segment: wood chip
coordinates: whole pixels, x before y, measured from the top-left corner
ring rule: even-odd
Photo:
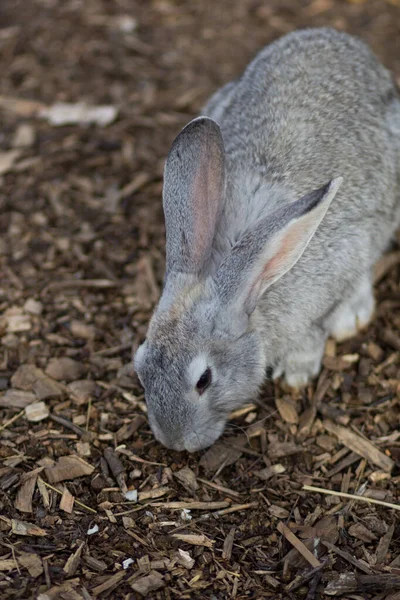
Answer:
[[[291,398],[286,396],[284,397],[275,399],[275,403],[278,411],[282,419],[286,422],[290,424],[297,424],[299,421],[299,416],[296,409],[296,402]]]
[[[301,555],[313,568],[320,567],[321,565],[320,561],[312,554],[304,544],[283,522],[279,522],[277,528],[278,530]]]
[[[138,415],[132,419],[129,423],[123,425],[116,433],[116,438],[117,444],[127,440],[131,438],[134,434],[142,425],[146,423],[145,417],[141,415]]]
[[[33,392],[39,400],[43,400],[62,397],[64,393],[62,386],[46,375],[42,370],[37,368],[33,365],[21,365],[14,374],[11,379],[12,386],[19,389]]]
[[[20,481],[21,485],[18,491],[17,496],[15,502],[15,508],[21,512],[31,513],[33,512],[32,501],[38,475],[43,469],[43,467],[39,467],[33,471],[22,476]]]
[[[195,560],[191,557],[190,553],[184,550],[180,549],[179,548],[177,552],[174,556],[174,557],[179,564],[180,564],[185,568],[189,570],[192,569],[195,563]]]
[[[301,452],[304,452],[304,448],[298,445],[293,442],[274,442],[269,444],[267,452],[268,456],[272,459],[284,457],[297,454]]]
[[[63,357],[59,358],[51,358],[45,370],[46,375],[57,381],[65,381],[67,382],[79,379],[85,374],[86,370],[85,366],[80,362],[74,360],[68,357]]]
[[[184,487],[192,492],[196,492],[199,487],[199,485],[197,482],[196,476],[193,470],[188,467],[185,467],[174,473],[174,475],[178,480]]]
[[[236,529],[235,527],[232,527],[229,532],[224,541],[222,556],[224,560],[230,561],[232,553],[233,546]]]
[[[104,582],[97,586],[92,589],[91,592],[94,597],[98,596],[104,592],[114,590],[126,576],[126,571],[120,571],[107,578]]]
[[[2,397],[0,397],[0,407],[11,408],[17,408],[19,409],[24,408],[36,401],[36,396],[32,392],[13,389],[8,389]]]
[[[46,468],[45,473],[49,483],[57,483],[65,480],[74,479],[78,477],[90,475],[94,472],[94,467],[89,464],[80,457],[75,455],[71,455],[69,456],[62,456],[60,458],[55,466]]]
[[[201,458],[199,464],[207,471],[215,471],[235,463],[242,455],[241,446],[245,446],[247,442],[246,436],[239,436],[227,438],[223,441],[218,442],[209,448]]]
[[[49,410],[44,402],[40,401],[41,402],[35,402],[26,406],[25,410],[25,414],[28,421],[34,423],[39,422],[49,417]]]
[[[149,593],[157,590],[164,587],[164,578],[159,572],[152,570],[149,574],[138,579],[131,583],[131,586],[133,590],[141,595],[141,596],[146,597]]]
[[[372,442],[366,440],[355,433],[350,429],[336,424],[329,420],[325,420],[323,424],[326,430],[335,435],[341,443],[357,454],[361,456],[371,463],[377,466],[386,472],[391,472],[395,464],[393,460],[384,454],[373,445]]]
[[[31,117],[37,115],[39,111],[43,109],[46,106],[42,103],[37,101],[27,100],[9,96],[0,95],[0,107],[21,116],[26,117]]]
[[[371,570],[368,566],[358,560],[349,553],[338,548],[333,544],[327,541],[322,541],[322,544],[327,548],[335,553],[354,566],[358,569],[366,573],[370,574]]]
[[[376,264],[374,270],[374,282],[377,283],[395,266],[400,263],[400,251],[396,251],[391,253],[385,254]]]
[[[68,578],[74,576],[79,565],[80,564],[82,552],[86,542],[81,542],[75,552],[69,556],[63,568],[63,570]]]
[[[206,535],[202,534],[184,534],[176,533],[171,535],[172,539],[173,538],[191,545],[208,547],[213,548],[214,540],[209,539]]]
[[[222,509],[230,506],[231,502],[227,501],[209,501],[211,502],[194,501],[190,502],[179,501],[175,502],[156,502],[151,504],[151,506],[158,507],[162,507],[166,509],[177,509],[181,510],[185,509],[194,510],[213,510]]]
[[[161,486],[159,487],[151,490],[139,492],[138,497],[139,502],[142,502],[147,500],[152,499],[158,498],[167,494],[170,492],[170,488],[166,486]]]
[[[373,541],[377,539],[377,536],[364,525],[361,523],[353,523],[348,530],[349,535],[363,541],[367,543],[371,543]]]
[[[379,565],[386,563],[387,556],[389,549],[390,544],[392,540],[395,528],[393,523],[388,529],[388,530],[380,540],[375,554],[376,558],[376,564]]]
[[[41,558],[37,554],[31,553],[23,553],[18,558],[18,564],[22,567],[28,570],[29,574],[34,578],[39,577],[43,572],[43,567]]]
[[[120,459],[114,449],[109,447],[104,450],[104,457],[106,460],[114,477],[120,488],[124,495],[128,490],[125,479],[125,468],[122,463]]]
[[[47,532],[43,529],[34,524],[25,521],[21,521],[16,519],[12,519],[11,522],[12,533],[16,535],[31,536],[35,536],[42,537],[47,535]]]
[[[64,511],[69,514],[70,514],[74,511],[73,510],[75,499],[74,497],[67,488],[65,485],[63,491],[62,496],[60,502],[60,509]]]
[[[258,478],[264,481],[267,481],[273,477],[273,476],[284,473],[286,469],[285,468],[282,464],[276,464],[254,472],[254,475]]]
[[[9,171],[13,168],[14,164],[21,154],[19,150],[11,150],[4,152],[0,152],[0,175],[1,175]],[[9,328],[8,331],[12,331]],[[22,331],[17,329],[16,331]]]

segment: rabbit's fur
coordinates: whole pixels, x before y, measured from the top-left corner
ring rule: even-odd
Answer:
[[[283,375],[290,386],[302,386],[319,372],[325,341],[329,334],[344,340],[370,321],[373,312],[372,267],[387,247],[400,219],[400,98],[390,74],[360,40],[330,29],[311,29],[291,33],[262,50],[239,79],[223,87],[210,99],[203,116],[191,122],[175,139],[166,163],[163,199],[167,233],[165,286],[162,297],[151,321],[147,338],[136,354],[135,367],[144,386],[150,423],[157,439],[170,448],[194,451],[212,444],[222,432],[230,411],[256,395],[270,366],[275,377]]]

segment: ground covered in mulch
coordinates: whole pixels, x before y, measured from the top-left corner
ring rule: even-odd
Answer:
[[[268,382],[259,402],[236,412],[223,439],[209,451],[193,455],[167,451],[154,441],[148,426],[143,394],[129,364],[132,350],[142,339],[162,282],[164,237],[160,198],[164,157],[176,132],[195,114],[212,91],[241,72],[248,60],[266,43],[299,26],[328,24],[361,35],[400,78],[400,5],[399,1],[270,0],[3,0],[0,11],[0,597],[20,599],[159,598],[233,598],[393,600],[400,597],[400,246],[396,243],[377,270],[377,316],[369,331],[344,345],[328,342],[323,371],[314,386],[297,396]]]

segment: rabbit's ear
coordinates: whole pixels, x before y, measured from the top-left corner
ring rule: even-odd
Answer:
[[[170,273],[198,274],[210,256],[215,230],[221,211],[224,193],[225,179],[224,148],[220,129],[216,122],[206,117],[200,117],[190,122],[180,133],[173,143],[167,159],[164,176],[163,203],[166,227],[166,264],[167,278]]]
[[[267,218],[260,221],[243,236],[220,265],[213,279],[213,283],[221,303],[225,305],[230,305],[240,312],[244,310],[248,315],[252,313],[265,290],[285,274],[298,260],[310,241],[338,190],[343,178],[338,177],[325,186],[304,196],[300,200],[280,208]]]

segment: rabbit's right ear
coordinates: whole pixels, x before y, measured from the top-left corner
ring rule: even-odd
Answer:
[[[166,267],[167,279],[170,274],[199,274],[210,256],[212,243],[217,223],[221,213],[225,183],[225,162],[223,141],[219,126],[210,118],[200,117],[190,122],[180,133],[173,143],[167,159],[164,175],[163,204],[166,227]]]

